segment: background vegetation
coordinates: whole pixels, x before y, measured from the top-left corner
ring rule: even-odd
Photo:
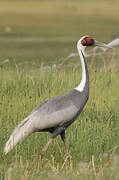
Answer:
[[[20,1],[16,0],[1,0],[0,3],[0,90],[0,125],[1,129],[0,134],[0,174],[1,178],[12,180],[31,179],[45,179],[50,180],[55,178],[59,179],[92,179],[119,179],[119,173],[118,171],[119,161],[119,87],[118,83],[119,79],[119,60],[118,47],[113,51],[108,51],[102,56],[94,56],[86,59],[89,67],[90,79],[90,98],[84,110],[78,119],[67,131],[67,140],[70,151],[73,158],[73,169],[71,170],[68,162],[65,157],[63,144],[58,136],[49,148],[46,155],[41,163],[39,168],[38,160],[41,150],[50,137],[48,133],[38,133],[34,134],[20,144],[6,156],[3,154],[4,146],[12,131],[17,124],[31,112],[34,107],[44,100],[57,95],[62,94],[75,87],[80,81],[81,73],[79,57],[72,57],[60,67],[59,65],[63,63],[64,59],[68,54],[77,52],[76,43],[83,35],[87,34],[95,38],[100,41],[107,43],[111,41],[119,36],[119,10],[118,12],[119,2],[116,0],[102,0],[98,1],[90,0],[66,0],[49,0],[37,0],[33,1],[23,0]]]

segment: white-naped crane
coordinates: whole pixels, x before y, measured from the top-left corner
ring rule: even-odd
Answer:
[[[77,118],[80,114],[84,107],[89,97],[89,77],[87,65],[85,59],[85,48],[91,46],[108,47],[108,46],[102,43],[96,41],[90,37],[88,36],[84,36],[78,41],[77,45],[78,51],[80,58],[82,70],[82,78],[80,83],[77,87],[70,91],[62,95],[54,97],[50,99],[43,102],[32,111],[29,116],[24,119],[14,130],[6,144],[4,152],[6,154],[19,142],[24,140],[24,139],[30,135],[35,132],[47,131],[51,133],[52,134],[48,142],[44,147],[41,153],[40,158],[41,160],[46,151],[53,140],[53,139],[59,135],[60,135],[62,140],[63,140],[64,145],[66,154],[71,163],[72,162],[72,158],[70,154],[66,143],[65,136],[65,131]]]

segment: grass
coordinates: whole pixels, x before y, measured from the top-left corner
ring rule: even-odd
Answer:
[[[67,140],[70,151],[73,157],[73,165],[74,173],[69,172],[70,167],[67,161],[62,170],[62,167],[66,157],[64,155],[64,147],[59,137],[52,143],[41,165],[40,169],[38,169],[38,159],[41,149],[50,137],[48,133],[37,133],[31,136],[22,143],[20,144],[6,156],[3,155],[3,151],[4,145],[13,129],[22,119],[28,115],[35,106],[44,100],[58,94],[61,94],[76,86],[76,84],[79,80],[79,71],[71,69],[70,72],[62,71],[52,71],[47,73],[43,72],[35,73],[29,73],[29,74],[13,72],[2,72],[0,81],[1,83],[1,96],[0,100],[1,112],[1,131],[0,138],[2,142],[0,146],[1,154],[1,171],[6,174],[6,169],[11,168],[12,177],[18,179],[23,176],[27,175],[24,179],[32,179],[32,176],[38,178],[40,175],[43,179],[47,173],[53,178],[55,172],[60,179],[60,172],[62,172],[64,177],[69,173],[69,177],[72,176],[77,178],[80,171],[85,178],[85,173],[90,173],[92,178],[94,175],[92,164],[92,158],[94,155],[95,166],[97,174],[102,170],[107,171],[107,166],[111,167],[111,162],[115,156],[119,152],[118,148],[119,140],[118,136],[119,132],[118,122],[119,108],[118,97],[119,99],[118,88],[118,84],[117,80],[119,76],[118,72],[103,71],[90,73],[91,75],[91,86],[90,99],[86,107],[80,116],[80,117],[67,131]],[[65,174],[64,169],[67,173]],[[19,173],[19,178],[17,176]],[[118,162],[118,155],[117,160]]]
[[[84,110],[76,122],[72,126],[67,129],[66,135],[69,149],[73,159],[73,170],[70,169],[69,163],[65,157],[63,144],[58,136],[49,148],[42,162],[40,167],[38,167],[38,159],[42,148],[51,136],[47,133],[36,133],[17,146],[6,156],[3,154],[4,146],[15,126],[31,112],[33,108],[41,102],[52,97],[66,92],[74,87],[79,83],[81,76],[81,71],[78,57],[72,58],[68,61],[59,69],[52,69],[49,71],[43,71],[46,65],[52,67],[54,64],[59,65],[61,57],[65,57],[69,54],[76,51],[76,42],[83,34],[89,34],[101,41],[108,42],[118,37],[119,27],[118,18],[119,14],[118,7],[119,3],[115,0],[115,3],[111,0],[107,2],[102,0],[98,2],[91,0],[89,5],[89,0],[83,1],[43,1],[19,1],[15,0],[9,1],[1,1],[0,10],[1,14],[0,19],[0,93],[0,124],[1,128],[0,137],[1,141],[0,148],[0,176],[10,180],[44,179],[50,180],[55,178],[59,179],[92,179],[119,179],[118,169],[119,161],[119,122],[119,91],[118,82],[119,76],[118,67],[118,61],[119,55],[115,49],[115,55],[108,51],[103,57],[87,58],[87,62],[89,67],[90,79],[90,98]]]

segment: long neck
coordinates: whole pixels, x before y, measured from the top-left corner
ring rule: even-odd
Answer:
[[[84,55],[81,49],[78,49],[78,51],[80,58],[82,70],[82,78],[80,83],[75,89],[81,92],[83,91],[86,86],[88,88],[86,88],[89,92],[89,77],[87,65],[85,60]]]

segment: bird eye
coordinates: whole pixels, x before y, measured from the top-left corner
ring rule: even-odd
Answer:
[[[81,42],[83,46],[86,46],[87,45],[87,41],[85,39]]]

